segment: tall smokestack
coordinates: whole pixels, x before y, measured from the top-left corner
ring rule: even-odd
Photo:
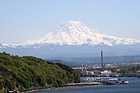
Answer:
[[[104,70],[103,59],[103,51],[101,51],[101,64],[102,70]]]

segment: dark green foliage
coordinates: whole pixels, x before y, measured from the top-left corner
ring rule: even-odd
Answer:
[[[25,91],[25,88],[22,86],[17,90],[23,92]]]
[[[56,63],[48,62],[39,58],[38,58],[31,56],[17,57],[19,56],[11,56],[10,54],[4,53],[0,53],[0,90],[2,90],[4,88],[8,90],[19,90],[21,91],[34,89],[39,88],[57,87],[59,87],[63,86],[68,83],[73,82],[80,82],[80,78],[79,73],[74,70],[71,68],[65,65],[60,63]]]
[[[75,83],[79,82],[78,83],[80,82],[80,77],[79,73],[73,70],[72,68],[65,65],[61,63],[56,63],[59,67],[68,72],[67,73],[67,74],[69,78],[68,82],[69,81],[73,82],[74,79],[74,83]]]
[[[120,69],[119,73],[134,73],[138,71],[140,71],[140,66],[134,67],[129,66],[127,67],[120,67]]]

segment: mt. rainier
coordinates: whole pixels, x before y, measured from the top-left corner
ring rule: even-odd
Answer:
[[[63,23],[58,26],[57,25],[56,31],[52,32],[51,32],[40,38],[32,41],[29,41],[25,42],[25,45],[42,44],[53,44],[58,45],[56,44],[61,45],[80,45],[84,44],[93,45],[97,45],[104,44],[109,46],[120,45],[118,44],[127,45],[137,43],[139,43],[140,41],[134,40],[136,39],[126,38],[119,38],[114,36],[110,36],[105,34],[98,33],[100,32],[95,29],[90,28],[86,26],[86,25],[79,21],[68,21]]]
[[[129,38],[121,38],[104,34],[100,33],[99,32],[98,30],[87,27],[86,25],[79,21],[67,21],[57,26],[56,30],[53,32],[51,32],[35,40],[31,40],[23,43],[24,44],[0,44],[0,52],[4,52],[4,51],[9,53],[23,56],[24,55],[30,55],[44,58],[49,57],[65,57],[69,56],[74,57],[79,56],[77,57],[96,56],[102,50],[103,50],[106,56],[112,56],[131,55],[140,55],[140,40],[137,40]]]

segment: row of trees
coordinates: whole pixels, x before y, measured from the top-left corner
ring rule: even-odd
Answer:
[[[59,87],[63,86],[68,83],[73,82],[80,82],[80,78],[79,73],[74,70],[71,68],[65,65],[60,63],[56,63],[48,62],[39,58],[38,58],[31,56],[25,56],[21,57],[15,56],[11,56],[11,55],[4,52],[5,53],[0,53],[0,90],[8,90],[6,91],[13,90],[17,90],[21,91],[30,90],[38,88],[44,88],[55,87]]]
[[[133,67],[131,66],[128,66],[124,67],[120,67],[120,69],[119,73],[134,73],[138,71],[140,71],[140,66]]]

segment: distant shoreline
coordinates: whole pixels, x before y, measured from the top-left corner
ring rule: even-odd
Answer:
[[[38,89],[30,91],[25,91],[25,93],[29,93],[37,91],[46,90],[60,90],[63,89],[61,90],[65,89],[69,89],[74,88],[83,87],[96,86],[103,86],[101,85],[85,85],[87,86],[84,85],[82,86],[67,86],[55,88],[55,87],[44,89]]]

